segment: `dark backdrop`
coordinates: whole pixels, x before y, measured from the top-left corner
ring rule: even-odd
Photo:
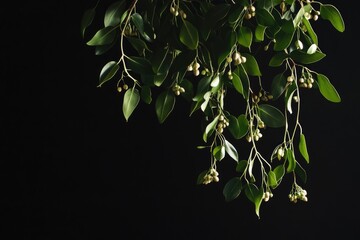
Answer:
[[[173,112],[165,123],[161,125],[157,122],[153,105],[141,104],[126,124],[121,109],[122,97],[111,84],[97,88],[99,70],[104,63],[103,58],[94,56],[93,49],[86,46],[80,35],[80,21],[83,11],[94,4],[89,1],[49,1],[10,2],[0,8],[1,32],[0,98],[1,102],[0,133],[2,141],[0,148],[0,221],[0,239],[177,239],[181,240],[204,239],[306,239],[315,235],[327,237],[344,236],[348,239],[355,239],[357,230],[358,204],[357,190],[358,140],[358,112],[357,41],[355,37],[355,7],[353,1],[327,1],[338,7],[345,19],[346,29],[344,33],[338,33],[327,23],[319,23],[318,35],[321,49],[328,56],[316,66],[316,70],[327,75],[342,97],[342,102],[338,104],[331,103],[323,99],[317,91],[313,91],[303,98],[301,123],[306,134],[311,162],[308,166],[308,183],[305,187],[308,192],[309,202],[293,204],[288,201],[289,184],[284,182],[275,192],[275,197],[261,207],[261,219],[256,218],[252,204],[243,196],[227,204],[222,197],[222,188],[227,179],[234,174],[234,161],[225,159],[218,167],[224,173],[220,183],[203,186],[196,185],[197,174],[208,167],[208,153],[203,150],[196,150],[196,146],[202,143],[198,117],[187,118],[188,106],[184,101],[178,101]]]

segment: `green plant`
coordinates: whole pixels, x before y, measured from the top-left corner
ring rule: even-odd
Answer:
[[[310,65],[321,60],[326,56],[319,46],[318,37],[313,27],[319,19],[328,21],[337,31],[343,32],[345,28],[343,18],[335,6],[311,0],[225,0],[221,1],[203,0],[119,0],[108,5],[103,13],[102,23],[91,29],[101,1],[84,12],[81,24],[81,33],[87,45],[95,49],[95,55],[103,55],[111,59],[102,67],[99,78],[98,88],[110,80],[116,81],[116,87],[123,95],[123,112],[126,122],[140,103],[154,104],[159,123],[163,123],[173,110],[178,97],[184,97],[189,104],[189,117],[196,112],[201,112],[205,122],[202,138],[205,144],[197,148],[209,149],[209,167],[198,175],[197,184],[207,184],[220,181],[217,166],[226,156],[234,160],[238,175],[230,179],[224,186],[223,192],[226,202],[238,198],[241,192],[254,204],[256,214],[260,218],[260,205],[273,197],[273,191],[280,185],[286,173],[292,175],[293,183],[289,194],[290,202],[307,201],[307,193],[300,185],[300,181],[305,185],[307,178],[306,171],[302,164],[310,163],[306,140],[300,120],[302,92],[314,89],[322,94],[324,98],[331,102],[337,103],[341,101],[339,94],[326,76],[311,69]],[[264,156],[258,148],[258,144],[267,128],[283,129],[282,137],[268,156]],[[240,141],[248,145],[249,153],[245,159],[240,158],[234,143]],[[237,103],[227,101],[229,93]],[[118,54],[118,58],[114,59],[114,53]]]

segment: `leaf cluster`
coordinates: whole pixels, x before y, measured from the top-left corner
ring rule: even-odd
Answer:
[[[247,198],[254,203],[256,214],[260,217],[260,205],[273,195],[273,191],[281,182],[286,174],[293,175],[293,187],[291,194],[300,192],[297,178],[306,183],[306,172],[302,165],[301,158],[309,164],[309,155],[304,134],[300,121],[300,105],[302,92],[314,89],[330,102],[338,103],[342,101],[335,88],[325,75],[310,68],[312,64],[321,61],[326,55],[320,48],[317,34],[312,26],[320,19],[331,25],[339,32],[345,31],[345,25],[339,10],[333,5],[310,0],[225,0],[221,1],[203,0],[134,0],[130,1],[118,0],[105,7],[106,12],[98,12],[101,1],[84,12],[81,23],[81,33],[87,45],[93,48],[95,55],[103,55],[109,58],[100,71],[98,88],[111,81],[116,81],[118,92],[123,93],[123,113],[127,122],[140,103],[153,104],[159,123],[163,123],[171,113],[179,97],[184,98],[189,104],[189,117],[195,112],[200,112],[204,118],[203,139],[205,146],[198,147],[210,150],[209,168],[200,173],[198,177],[198,184],[206,184],[219,181],[217,164],[228,156],[236,162],[236,171],[238,175],[225,184],[223,192],[226,201],[231,201],[238,197],[243,190]],[[264,157],[258,147],[258,142],[266,132],[266,128],[283,129],[283,138],[278,143],[269,157]],[[249,144],[250,150],[247,159],[240,159],[236,145],[243,140],[243,144]],[[103,21],[95,31],[89,32],[97,14],[102,14]],[[235,102],[226,102],[229,94],[238,95]],[[110,52],[118,53],[118,58],[114,59]]]

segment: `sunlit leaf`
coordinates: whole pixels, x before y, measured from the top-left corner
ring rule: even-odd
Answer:
[[[302,133],[300,134],[299,145],[299,150],[302,156],[303,156],[307,163],[309,163],[309,156],[307,148],[306,139],[304,134]]]
[[[271,187],[273,188],[277,186],[278,184],[275,172],[271,171],[269,171],[268,174],[268,182],[270,186]]]
[[[305,26],[307,31],[306,31],[307,33],[310,37],[313,42],[313,44],[319,45],[318,44],[318,39],[317,35],[313,29],[311,25],[309,19],[308,21],[305,17],[302,19],[304,26]]]
[[[287,149],[286,154],[286,158],[288,163],[286,171],[289,173],[290,172],[294,171],[294,170],[296,166],[296,161],[294,152],[290,149]]]
[[[317,74],[317,82],[319,89],[320,93],[329,101],[337,103],[341,102],[341,98],[339,94],[333,85],[330,81],[325,75],[321,74]]]
[[[320,15],[322,18],[330,21],[334,28],[340,32],[346,31],[345,30],[345,26],[344,21],[338,9],[334,6],[330,4],[321,4],[320,7]]]
[[[128,121],[129,117],[130,117],[137,106],[140,100],[140,98],[139,91],[135,88],[130,88],[125,92],[123,100],[123,104],[122,108],[124,117],[125,117],[126,121]]]

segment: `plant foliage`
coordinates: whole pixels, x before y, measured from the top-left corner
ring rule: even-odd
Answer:
[[[332,25],[335,30],[341,32],[345,30],[344,20],[337,8],[333,5],[311,0],[225,0],[221,1],[203,0],[119,0],[105,6],[99,1],[84,12],[81,22],[81,33],[87,45],[94,48],[96,55],[104,55],[109,59],[101,69],[99,79],[99,88],[110,81],[115,81],[119,92],[123,92],[123,113],[127,122],[140,103],[150,104],[154,102],[155,110],[159,123],[163,123],[173,111],[178,97],[184,97],[189,104],[189,117],[195,112],[200,112],[206,122],[202,136],[205,146],[200,147],[209,149],[209,167],[198,175],[197,184],[207,184],[220,181],[216,165],[226,157],[235,161],[237,176],[233,177],[224,185],[223,194],[226,201],[231,201],[242,195],[254,204],[256,214],[260,218],[260,205],[271,198],[286,174],[293,176],[293,183],[289,194],[290,202],[307,201],[307,192],[301,187],[299,181],[306,184],[306,172],[302,166],[310,162],[305,136],[299,120],[302,92],[313,89],[320,92],[326,100],[336,103],[341,101],[339,94],[326,76],[310,68],[311,64],[321,61],[326,55],[320,48],[317,34],[313,27],[319,19]],[[275,144],[273,152],[267,156],[261,153],[258,146],[267,128],[275,128],[283,132],[283,137]],[[249,151],[246,158],[239,158],[237,143],[241,141],[248,146]],[[239,96],[235,102],[226,102],[229,94]],[[103,23],[95,23],[96,14],[100,14]],[[108,52],[119,54],[116,59]],[[105,7],[105,11],[97,11]]]

